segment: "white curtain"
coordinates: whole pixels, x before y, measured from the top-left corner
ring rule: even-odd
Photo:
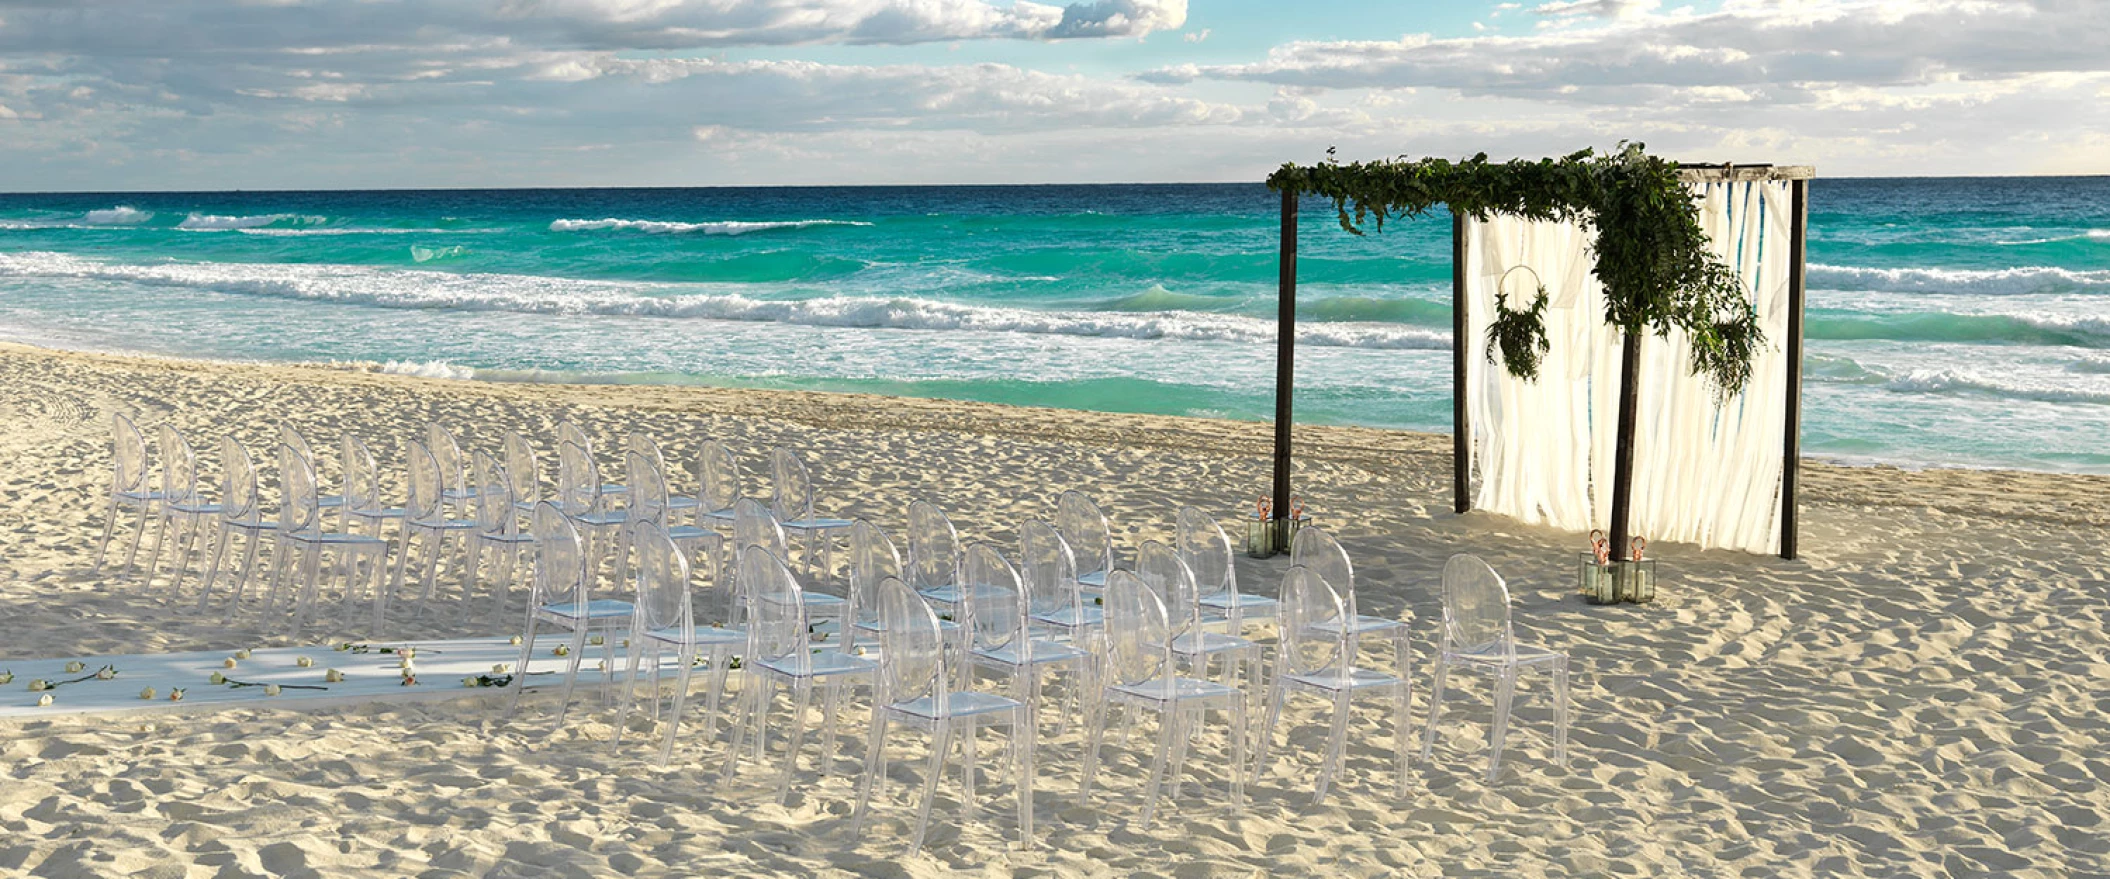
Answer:
[[[1474,507],[1576,531],[1607,527],[1611,513],[1621,336],[1604,322],[1603,289],[1591,273],[1593,228],[1498,217],[1467,223],[1466,297],[1469,316],[1466,387],[1476,479]],[[1691,188],[1716,253],[1739,271],[1754,299],[1766,340],[1753,364],[1753,380],[1743,393],[1718,407],[1705,378],[1691,375],[1689,350],[1681,333],[1666,339],[1649,334],[1642,344],[1635,452],[1633,532],[1647,538],[1758,552],[1777,552],[1786,388],[1785,369],[1791,205],[1787,182],[1697,184]],[[1510,308],[1526,308],[1542,282],[1551,298],[1546,324],[1551,346],[1536,381],[1522,382],[1487,360],[1486,330],[1494,315],[1498,289],[1507,293]]]

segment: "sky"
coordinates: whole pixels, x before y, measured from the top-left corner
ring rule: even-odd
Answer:
[[[2110,0],[1526,0],[1086,0],[1066,5],[1017,0],[0,0],[0,191],[1252,181],[1286,161],[1423,155],[1535,157],[1635,140],[1679,161],[1814,164],[1822,176],[2110,173]]]

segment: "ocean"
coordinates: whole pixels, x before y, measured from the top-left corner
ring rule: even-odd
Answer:
[[[0,338],[56,347],[229,360],[369,364],[394,372],[477,380],[678,384],[821,390],[1254,420],[1271,418],[1278,199],[1258,184],[1180,185],[0,194]],[[1804,443],[1806,453],[1843,461],[2110,473],[2110,178],[1820,179],[1812,183]],[[1299,421],[1449,431],[1449,219],[1441,215],[1388,224],[1383,234],[1357,239],[1335,228],[1327,203],[1305,204],[1300,251]]]

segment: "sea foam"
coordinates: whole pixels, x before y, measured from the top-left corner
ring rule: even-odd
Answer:
[[[134,225],[148,221],[155,215],[151,212],[141,211],[129,206],[118,206],[108,209],[92,210],[83,215],[81,222],[92,225]]]
[[[618,230],[665,234],[698,234],[734,236],[756,232],[826,226],[871,226],[870,222],[824,219],[781,221],[731,221],[685,222],[632,219],[607,218],[603,219],[560,219],[552,222],[548,228],[554,232],[572,232]]]
[[[1849,291],[1870,291],[1983,295],[2007,295],[2085,292],[2110,292],[2110,270],[2074,270],[2060,267],[2028,266],[1992,270],[1921,268],[1876,268],[1814,264],[1809,267],[1809,284],[1815,288]]]
[[[217,231],[254,229],[279,224],[296,225],[318,225],[328,222],[328,217],[277,213],[262,215],[228,216],[191,213],[175,228],[193,231]]]

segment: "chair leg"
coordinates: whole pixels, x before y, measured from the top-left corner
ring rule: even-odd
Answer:
[[[1328,740],[1327,751],[1316,785],[1313,801],[1315,807],[1323,802],[1333,778],[1338,772],[1345,748],[1347,727],[1350,713],[1350,691],[1345,689],[1336,693],[1332,706],[1331,729]]]
[[[144,578],[142,582],[142,587],[150,589],[153,579],[158,573],[160,558],[169,526],[170,515],[165,509],[157,521],[156,534],[149,551],[149,564]]]
[[[1243,808],[1245,800],[1246,743],[1248,739],[1248,718],[1246,706],[1241,699],[1233,703],[1231,710],[1233,730],[1232,746],[1233,750],[1233,761],[1231,774],[1232,800],[1234,807]]]
[[[147,528],[148,520],[153,513],[152,509],[147,506],[142,506],[137,520],[127,544],[127,549],[124,563],[120,571],[134,570],[136,553]]]
[[[512,700],[505,715],[509,718],[517,713],[528,676],[529,665],[535,645],[537,622],[532,608],[530,608],[524,630],[520,654],[513,669],[512,692]]]
[[[1434,740],[1446,690],[1448,663],[1440,653],[1437,659],[1430,699],[1429,714],[1425,724],[1421,756],[1424,761],[1429,760],[1432,754]]]
[[[1287,695],[1279,670],[1270,688],[1266,713],[1255,748],[1255,764],[1256,772],[1265,772],[1267,768],[1267,756],[1272,747],[1275,733]]]
[[[1490,761],[1487,780],[1491,783],[1497,780],[1513,703],[1515,684],[1515,672],[1513,668],[1506,668],[1498,679],[1495,701],[1493,723],[1490,735]]]
[[[1104,736],[1105,707],[1101,707],[1095,722],[1092,718],[1087,720],[1088,729],[1087,742],[1084,755],[1084,764],[1080,782],[1079,800],[1081,805],[1088,805],[1091,786],[1098,767],[1100,747]]]
[[[212,589],[223,564],[229,547],[235,536],[235,529],[222,523],[217,530],[217,536],[213,543],[215,548],[202,580],[199,599],[195,608],[201,612],[207,608]]]
[[[810,706],[814,679],[810,677],[801,677],[794,684],[795,695],[790,738],[784,765],[778,784],[777,801],[780,806],[787,802],[791,781],[796,770],[796,763],[803,746],[806,724],[806,715]]]
[[[612,751],[619,750],[629,717],[634,705],[641,658],[644,650],[644,640],[634,626],[627,650],[627,671],[621,687],[622,699],[617,714],[617,720],[611,746]],[[653,696],[656,704],[658,695],[655,689]],[[655,660],[657,659],[655,642]]]
[[[1556,756],[1561,765],[1565,768],[1568,758],[1568,737],[1570,718],[1569,691],[1569,674],[1567,660],[1564,656],[1557,660],[1553,668],[1554,699],[1556,714]]]
[[[114,529],[119,505],[113,493],[106,515],[105,528],[102,535],[92,568],[90,573],[99,573],[106,557],[108,548],[114,534]]]
[[[1411,751],[1409,742],[1411,715],[1411,683],[1403,680],[1396,692],[1397,700],[1393,721],[1394,727],[1395,751],[1398,797],[1405,798],[1408,793],[1408,767]]]
[[[819,767],[823,778],[831,774],[835,748],[837,712],[839,696],[842,685],[831,681],[827,684],[823,699],[823,721],[819,732],[821,739],[821,761]]]
[[[1020,716],[1014,720],[1013,737],[1018,742],[1017,777],[1019,820],[1022,846],[1030,848],[1034,843],[1033,820],[1033,783],[1036,758],[1037,728],[1037,710],[1032,704],[1021,707]]]
[[[586,634],[589,624],[587,620],[580,619],[572,630],[572,636],[568,652],[568,664],[565,682],[558,711],[551,727],[552,732],[561,729],[573,694],[586,640]]]
[[[1157,802],[1173,744],[1180,736],[1179,711],[1176,706],[1162,708],[1159,714],[1160,729],[1146,791],[1146,799],[1141,818],[1141,826],[1148,828],[1154,819]]]
[[[943,773],[943,763],[950,744],[951,726],[946,720],[941,719],[936,722],[925,780],[923,796],[918,807],[917,824],[912,836],[911,850],[920,849],[925,838],[939,780]]]
[[[696,654],[694,648],[681,651],[678,660],[680,667],[677,677],[676,686],[659,756],[659,765],[664,766],[669,765],[689,692]]]
[[[869,810],[871,798],[880,779],[879,765],[884,748],[884,740],[888,719],[886,711],[876,709],[869,729],[865,767],[858,788],[857,800],[853,813],[853,836],[861,838],[865,819]]]

